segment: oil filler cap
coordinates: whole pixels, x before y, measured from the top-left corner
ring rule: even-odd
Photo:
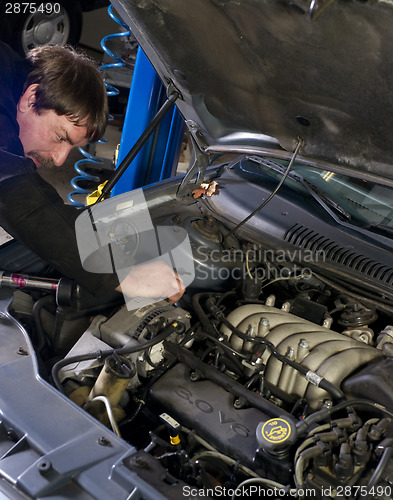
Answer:
[[[286,417],[278,417],[259,423],[256,430],[256,436],[259,446],[267,451],[277,451],[292,445],[296,440],[296,427],[294,422]]]

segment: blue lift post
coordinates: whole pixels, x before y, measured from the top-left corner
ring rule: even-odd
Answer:
[[[174,174],[180,153],[184,130],[184,121],[174,105],[164,118],[158,128],[150,138],[125,172],[112,189],[112,196],[126,192],[170,177]],[[117,164],[119,165],[143,132],[159,109],[166,97],[166,90],[164,86],[143,51],[139,47],[136,59],[127,106],[118,155]]]

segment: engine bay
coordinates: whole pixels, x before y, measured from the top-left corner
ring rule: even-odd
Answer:
[[[253,494],[275,490],[275,497],[324,498],[391,498],[392,452],[393,383],[390,374],[393,370],[393,308],[382,301],[365,297],[309,268],[253,242],[240,240],[229,232],[222,223],[193,205],[174,214],[173,208],[158,216],[189,231],[197,275],[180,302],[172,306],[165,300],[131,311],[121,302],[79,309],[59,304],[59,286],[49,279],[44,286],[27,277],[3,273],[2,286],[7,283],[15,288],[10,309],[13,316],[29,334],[38,360],[40,375],[87,412],[135,448],[136,452],[124,462],[127,468],[149,481],[165,496],[176,497],[172,490],[175,484],[194,497],[211,496],[226,488],[225,498],[235,498],[247,486]]]

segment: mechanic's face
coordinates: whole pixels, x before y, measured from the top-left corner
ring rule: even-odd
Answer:
[[[34,84],[28,87],[19,100],[17,112],[17,120],[20,128],[19,135],[20,140],[23,146],[25,156],[31,158],[38,167],[42,165],[49,166],[59,166],[63,164],[72,148],[85,145],[87,141],[87,128],[84,126],[78,126],[67,118],[65,115],[58,115],[54,110],[45,110],[37,114],[33,107],[35,100],[35,92],[37,85]]]

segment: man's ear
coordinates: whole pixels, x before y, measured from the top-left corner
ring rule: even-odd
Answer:
[[[28,87],[27,88],[20,98],[18,104],[18,109],[21,113],[26,112],[30,110],[34,104],[36,100],[36,90],[38,86],[38,84],[33,84]]]

